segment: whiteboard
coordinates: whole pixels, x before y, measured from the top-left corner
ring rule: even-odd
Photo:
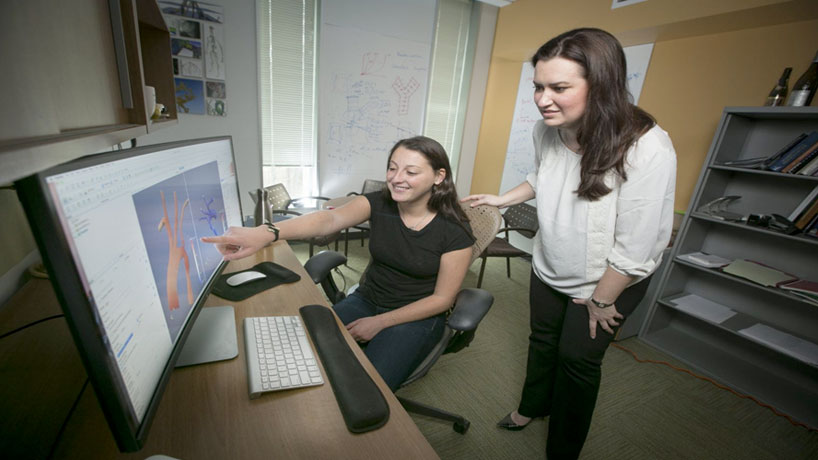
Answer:
[[[542,117],[537,108],[533,98],[533,80],[534,70],[529,61],[522,64],[517,94],[499,193],[504,193],[525,181],[527,174],[534,171],[534,150],[532,138],[532,130],[535,124],[541,121]],[[653,43],[624,48],[627,64],[627,77],[628,89],[634,99],[634,104],[638,103],[653,48]],[[529,204],[536,204],[532,200]]]
[[[322,196],[336,197],[360,190],[365,179],[385,180],[387,154],[397,140],[421,134],[425,109],[436,2],[432,0],[417,2],[404,2],[377,0],[356,0],[356,8],[350,8],[350,2],[336,0],[324,3],[324,15],[321,23],[318,100],[318,155],[320,192]]]

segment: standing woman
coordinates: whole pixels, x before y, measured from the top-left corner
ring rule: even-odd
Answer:
[[[386,171],[387,186],[384,190],[357,197],[340,208],[316,212],[277,223],[250,228],[231,227],[223,236],[201,238],[204,242],[215,243],[226,261],[249,256],[270,243],[279,240],[299,240],[331,234],[370,220],[370,252],[372,260],[358,289],[332,307],[354,339],[366,345],[365,354],[392,391],[396,390],[439,341],[444,331],[445,313],[453,304],[469,266],[474,239],[465,214],[459,204],[447,155],[443,147],[433,139],[419,136],[398,141],[389,153]]]
[[[588,433],[600,385],[602,358],[618,327],[644,297],[650,276],[657,267],[671,234],[676,165],[675,153],[670,139],[649,114],[630,103],[626,82],[626,60],[620,43],[610,34],[599,29],[583,28],[566,32],[546,42],[531,59],[534,69],[534,99],[545,121],[533,128],[536,172],[527,175],[526,181],[503,195],[473,195],[463,198],[474,206],[484,204],[504,207],[536,198],[539,232],[535,240],[530,287],[530,333],[526,377],[519,406],[497,424],[511,431],[523,429],[532,418],[550,416],[546,452],[548,459],[577,459]]]

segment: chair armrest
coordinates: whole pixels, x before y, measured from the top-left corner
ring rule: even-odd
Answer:
[[[271,212],[274,214],[288,215],[301,216],[302,214],[300,212],[288,209],[284,210],[272,210]]]
[[[505,232],[507,238],[510,231],[516,231],[520,233],[527,238],[532,238],[536,233],[536,231],[529,228],[521,227],[504,227],[500,229],[499,228],[498,233]],[[525,236],[529,234],[532,236]]]
[[[326,250],[328,251],[322,251],[308,259],[304,265],[305,269],[312,280],[316,284],[320,283],[330,275],[332,269],[346,263],[347,258],[338,252]]]
[[[331,199],[326,197],[320,196],[304,196],[306,197],[301,197],[295,198],[291,200],[290,205],[291,207],[292,203],[293,203],[305,200],[311,200],[328,201]]]
[[[493,303],[494,298],[492,294],[486,290],[474,288],[466,288],[461,290],[458,294],[452,311],[448,318],[448,326],[452,329],[458,331],[471,331],[476,329],[479,323],[487,313]]]

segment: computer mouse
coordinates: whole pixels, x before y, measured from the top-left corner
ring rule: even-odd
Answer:
[[[250,270],[252,271],[247,271],[241,272],[227,278],[226,283],[231,286],[235,287],[252,281],[262,279],[266,277],[266,275],[260,272]]]

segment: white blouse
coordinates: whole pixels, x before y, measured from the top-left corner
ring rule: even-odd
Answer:
[[[624,182],[611,170],[604,181],[613,191],[595,201],[580,199],[576,194],[580,181],[580,155],[568,149],[560,139],[557,129],[540,122],[533,129],[536,171],[529,174],[526,179],[535,191],[539,229],[534,241],[533,268],[538,278],[558,291],[574,298],[589,298],[608,266],[625,275],[636,277],[631,285],[649,276],[660,264],[663,249],[668,245],[672,229],[676,170],[676,156],[669,135],[657,125],[644,134],[627,153],[625,168],[628,180]]]

